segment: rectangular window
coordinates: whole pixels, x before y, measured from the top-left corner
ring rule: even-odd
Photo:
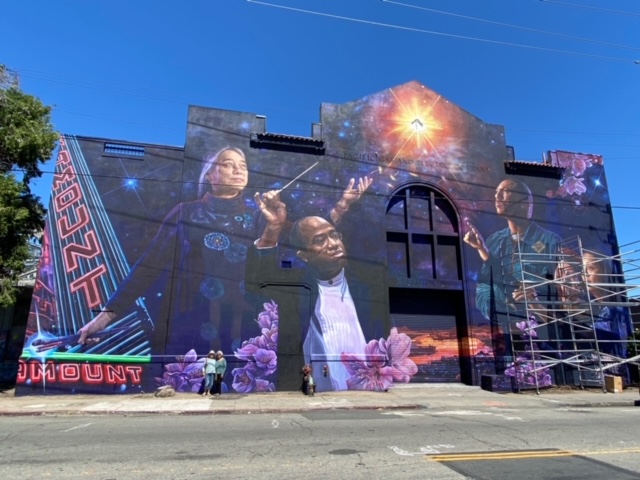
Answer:
[[[387,232],[387,252],[388,270],[391,276],[404,279],[409,278],[408,251],[408,239],[407,234],[401,233]]]
[[[142,160],[145,154],[145,148],[142,146],[124,144],[110,143],[104,143],[104,147],[103,154],[113,156],[129,157],[138,159]]]
[[[434,258],[433,237],[432,235],[412,234],[411,255],[411,278],[428,279],[434,279]]]

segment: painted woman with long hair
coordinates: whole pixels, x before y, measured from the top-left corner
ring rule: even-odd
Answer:
[[[231,349],[239,345],[243,318],[248,315],[243,288],[245,264],[248,248],[253,244],[259,248],[275,247],[286,218],[286,208],[280,200],[278,190],[254,195],[259,212],[249,211],[245,201],[244,190],[248,183],[248,171],[246,159],[242,149],[226,146],[205,160],[199,179],[198,200],[178,204],[165,218],[153,240],[97,316],[79,330],[79,343],[85,343],[87,337],[105,328],[116,318],[121,318],[134,309],[139,298],[159,298],[160,305],[155,316],[154,350],[170,356],[182,355],[190,350]]]

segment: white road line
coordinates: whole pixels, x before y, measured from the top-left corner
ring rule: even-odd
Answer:
[[[542,400],[555,403],[562,403],[561,401],[545,398],[539,398]]]
[[[456,448],[452,445],[446,444],[441,444],[439,445],[429,445],[425,447],[419,447],[419,451],[412,452],[402,449],[396,446],[388,446],[393,452],[401,456],[422,456],[428,454],[435,454],[442,453],[441,450],[444,449],[451,449]]]
[[[402,417],[408,416],[406,417],[413,416],[424,416],[424,414],[418,413],[405,412],[397,411],[393,411],[389,412],[382,412],[382,415],[391,415],[404,416]]]
[[[516,420],[522,422],[526,421],[520,417],[508,415],[501,413],[488,412],[469,410],[451,410],[453,411],[434,412],[430,415],[447,415],[470,416],[493,416],[497,417],[502,418],[509,421]]]
[[[86,428],[91,425],[93,424],[91,423],[86,423],[88,424],[77,425],[79,426],[72,427],[66,430],[62,430],[61,432],[67,432],[82,428]]]

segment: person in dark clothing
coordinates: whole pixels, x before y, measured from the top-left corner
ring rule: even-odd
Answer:
[[[168,318],[167,344],[160,338],[162,353],[170,355],[182,355],[190,349],[207,350],[212,346],[233,349],[233,342],[239,342],[243,320],[251,318],[251,312],[247,312],[242,285],[248,248],[266,248],[276,246],[286,215],[286,207],[279,200],[279,192],[273,191],[254,196],[260,212],[247,212],[243,193],[248,181],[247,165],[243,151],[232,147],[225,147],[207,159],[200,175],[200,199],[179,204],[167,215],[151,243],[98,315],[80,329],[78,343],[84,344],[89,336],[105,328],[117,318],[121,318],[134,309],[138,298],[150,295],[162,297],[159,311]]]
[[[214,390],[214,394],[221,395],[222,391],[222,384],[226,370],[227,366],[227,362],[222,351],[217,351],[216,356]]]
[[[311,365],[307,364],[306,364],[302,367],[301,371],[302,379],[302,384],[300,390],[306,395],[308,395],[309,391],[309,377],[312,373],[312,369]]]

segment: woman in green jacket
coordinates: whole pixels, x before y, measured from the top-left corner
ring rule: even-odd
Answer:
[[[216,354],[215,377],[215,385],[214,394],[216,393],[221,396],[222,390],[222,383],[227,366],[227,362],[223,355],[223,351],[218,351]]]

